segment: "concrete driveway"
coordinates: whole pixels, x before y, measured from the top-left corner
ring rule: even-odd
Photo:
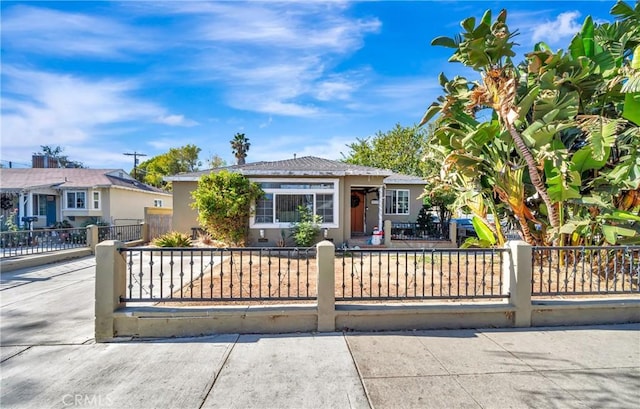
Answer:
[[[640,324],[601,326],[523,329],[480,329],[436,331],[262,335],[258,334],[235,334],[179,339],[140,340],[123,339],[117,342],[97,344],[93,341],[94,262],[91,257],[75,261],[2,274],[0,285],[0,408],[11,408],[329,408],[631,408],[640,403]]]

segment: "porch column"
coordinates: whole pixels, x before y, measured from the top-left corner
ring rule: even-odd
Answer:
[[[29,217],[33,216],[33,193],[30,192],[26,197],[27,200],[26,205],[27,205],[26,214],[25,216]]]
[[[384,187],[380,185],[378,195],[379,193],[378,206],[378,223],[379,229],[383,229],[383,218],[384,198]]]
[[[25,208],[26,196],[23,191],[22,193],[21,191],[18,203],[18,212],[16,218],[17,218],[16,222],[18,226],[23,227],[22,216],[25,216]]]

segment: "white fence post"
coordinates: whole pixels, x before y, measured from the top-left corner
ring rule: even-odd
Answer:
[[[335,331],[335,247],[332,242],[326,240],[316,244],[317,252],[316,256],[317,270],[317,299],[318,321],[318,332],[331,332]]]
[[[120,298],[126,296],[126,260],[124,255],[118,250],[125,245],[120,241],[109,240],[98,244],[96,247],[96,271],[95,294],[95,341],[99,342],[111,339],[115,336],[114,323],[114,311],[123,306]]]
[[[504,258],[503,271],[503,285],[509,290],[510,298],[510,302],[515,308],[514,326],[519,327],[530,327],[532,308],[531,300],[532,260],[532,246],[523,241],[509,241],[504,246],[510,249],[510,253]]]

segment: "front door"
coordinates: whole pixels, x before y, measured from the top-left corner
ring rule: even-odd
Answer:
[[[55,196],[51,195],[47,195],[46,198],[46,216],[47,226],[51,226],[55,224],[57,220],[56,219],[56,215],[57,211],[56,206]]]
[[[352,191],[350,200],[351,212],[351,235],[363,235],[365,232],[365,196],[363,192],[359,191]]]

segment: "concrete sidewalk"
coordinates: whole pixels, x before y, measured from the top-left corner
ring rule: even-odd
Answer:
[[[0,387],[0,408],[82,407],[119,408],[532,408],[637,408],[640,401],[640,324],[581,327],[394,332],[261,335],[223,335],[193,338],[153,340],[131,340],[102,344],[93,343],[93,288],[95,268],[91,257],[72,262],[2,274],[0,289],[0,338],[1,342]]]

